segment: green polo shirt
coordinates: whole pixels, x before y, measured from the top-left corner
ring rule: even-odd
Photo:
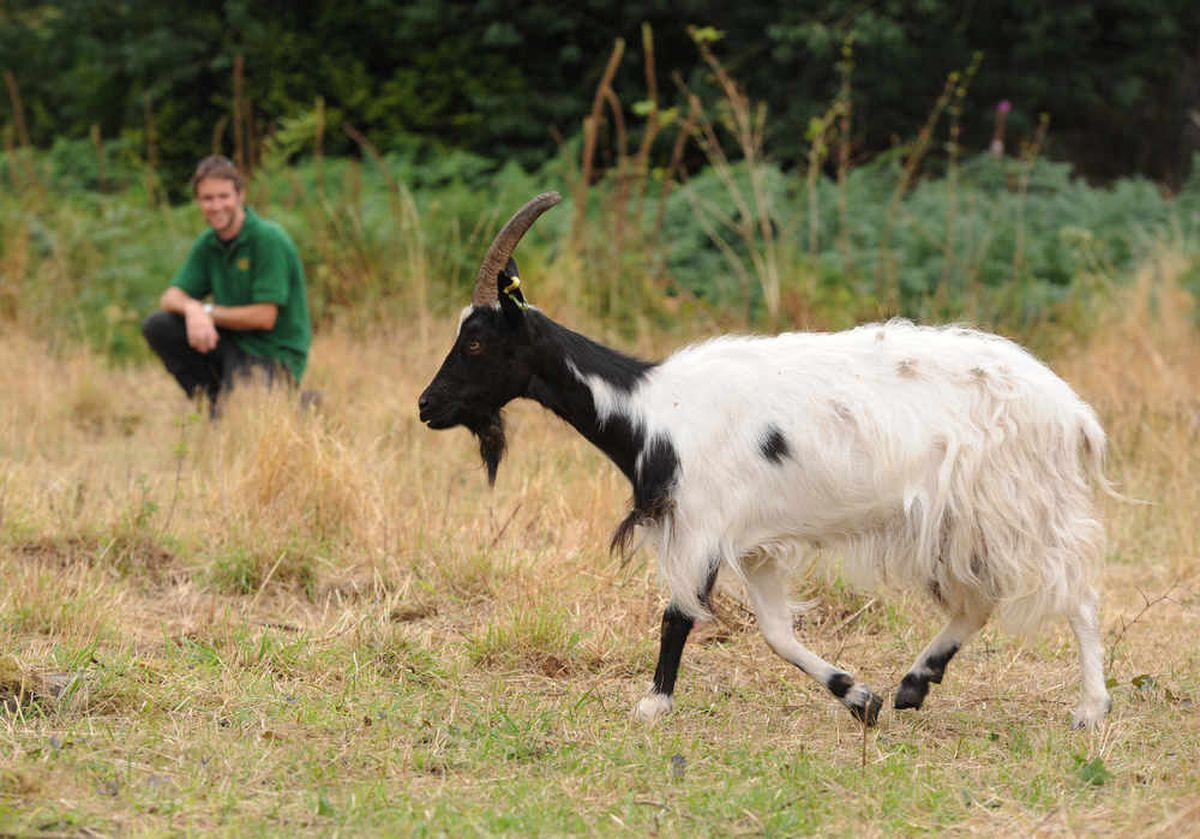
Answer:
[[[185,263],[170,283],[197,300],[211,295],[214,303],[223,306],[239,306],[258,303],[275,303],[278,307],[276,323],[272,330],[239,331],[233,334],[238,345],[246,354],[275,359],[285,364],[298,383],[303,375],[311,342],[311,329],[303,267],[294,243],[279,224],[261,218],[247,207],[243,227],[232,241],[222,242],[214,230],[209,229],[195,241]]]

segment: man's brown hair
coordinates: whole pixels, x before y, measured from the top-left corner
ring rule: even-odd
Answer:
[[[212,155],[201,160],[197,166],[191,182],[193,194],[195,197],[200,181],[209,178],[223,179],[232,181],[237,192],[241,193],[244,189],[244,179],[236,165],[226,157],[221,155]]]

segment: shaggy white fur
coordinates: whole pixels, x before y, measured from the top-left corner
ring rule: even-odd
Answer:
[[[897,321],[831,334],[796,333],[770,337],[723,337],[685,349],[663,361],[627,396],[586,378],[602,422],[620,413],[648,434],[669,440],[680,460],[671,513],[649,531],[674,605],[691,617],[705,616],[702,594],[715,561],[744,579],[766,632],[779,605],[753,581],[766,577],[776,587],[782,579],[770,565],[795,558],[837,560],[844,576],[856,585],[909,587],[929,592],[953,620],[924,657],[961,643],[993,614],[1011,631],[1030,631],[1050,615],[1067,615],[1080,639],[1085,695],[1076,713],[1076,724],[1095,725],[1109,705],[1100,668],[1094,577],[1105,539],[1093,507],[1092,484],[1107,488],[1101,469],[1106,439],[1094,411],[1045,365],[1010,340],[961,327],[921,327]],[[776,626],[767,637],[773,648],[820,679],[836,671],[790,640],[790,620],[786,632]],[[919,658],[913,672],[928,681],[928,674]],[[765,457],[765,442],[774,439],[774,457]]]

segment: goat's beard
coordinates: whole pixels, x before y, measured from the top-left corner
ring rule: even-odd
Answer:
[[[499,411],[488,416],[481,418],[468,427],[479,440],[479,450],[487,470],[489,486],[494,486],[499,464],[504,454],[506,446],[506,439],[503,418]]]

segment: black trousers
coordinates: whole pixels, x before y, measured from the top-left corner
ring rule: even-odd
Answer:
[[[289,384],[292,380],[286,368],[276,360],[250,355],[241,350],[230,331],[219,329],[219,340],[216,347],[208,353],[198,352],[188,342],[184,316],[160,310],[149,315],[142,324],[142,332],[148,343],[190,398],[202,393],[207,396],[212,414],[216,416],[218,404],[222,396],[232,390],[236,379],[261,375],[269,386],[282,381]]]

